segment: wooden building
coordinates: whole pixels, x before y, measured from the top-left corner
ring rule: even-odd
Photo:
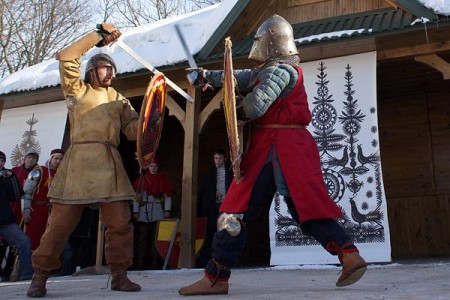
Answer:
[[[222,68],[223,58],[223,39],[228,36],[233,39],[234,69],[255,67],[255,63],[247,59],[252,43],[252,38],[259,25],[271,15],[278,14],[286,18],[293,26],[296,39],[314,36],[318,38],[299,42],[298,47],[302,61],[311,61],[373,51],[377,53],[377,86],[381,155],[391,237],[392,259],[441,257],[450,255],[450,153],[450,85],[446,80],[450,78],[450,20],[448,16],[440,15],[415,0],[315,0],[239,0],[204,47],[195,57],[199,66],[209,69]],[[212,153],[215,148],[226,148],[227,137],[221,104],[222,91],[202,91],[189,88],[184,76],[187,63],[159,67],[170,78],[185,89],[195,99],[194,103],[187,103],[171,90],[167,102],[168,113],[160,145],[159,157],[165,173],[175,182],[177,207],[182,219],[181,267],[192,267],[194,261],[192,232],[198,182],[212,164]],[[61,100],[62,96],[59,86],[18,93],[0,95],[0,109]],[[148,71],[144,70],[118,77],[114,86],[139,108],[148,80]],[[136,176],[137,164],[131,159],[125,161],[131,177]],[[134,151],[132,143],[122,143],[120,151],[125,154]],[[321,33],[342,32],[332,37],[319,38]],[[265,223],[255,224],[256,230]]]

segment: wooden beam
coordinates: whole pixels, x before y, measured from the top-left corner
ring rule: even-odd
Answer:
[[[192,96],[195,102],[186,102],[186,116],[184,126],[185,131],[183,164],[182,177],[182,193],[181,216],[180,259],[180,268],[190,268],[195,266],[195,234],[196,200],[198,168],[198,147],[199,141],[198,118],[201,107],[201,91],[192,87],[188,88],[188,94]]]
[[[183,127],[184,129],[185,123],[186,114],[185,112],[176,102],[167,92],[166,95],[166,102],[165,104],[166,106],[169,110],[169,116],[175,116],[179,121]]]
[[[317,4],[315,3],[330,1],[328,0],[288,0],[287,3],[287,7],[304,6],[302,5]]]
[[[435,53],[450,50],[450,41],[443,42],[426,44],[408,47],[399,48],[386,50],[381,50],[377,52],[377,60],[383,60],[397,58],[412,56]]]
[[[221,103],[223,99],[223,89],[221,89],[207,105],[202,111],[200,114],[199,119],[199,132],[201,133],[203,130],[204,126],[209,118],[210,118],[212,114],[215,110],[220,109]]]
[[[392,6],[396,9],[400,8],[399,7],[398,3],[396,1],[392,0],[385,0],[385,2],[386,2]]]
[[[443,79],[446,80],[450,78],[450,64],[446,61],[437,55],[436,54],[433,54],[429,55],[424,55],[416,56],[414,57],[415,61],[417,61],[426,64],[439,71],[443,74]]]

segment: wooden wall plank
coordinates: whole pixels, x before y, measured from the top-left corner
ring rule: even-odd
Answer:
[[[392,7],[388,2],[379,0],[351,0],[329,1],[304,1],[301,0],[297,1],[288,1],[288,9],[285,18],[292,23],[297,23],[310,21],[342,15],[357,13],[370,10]]]
[[[402,258],[430,257],[435,256],[450,256],[450,236],[448,232],[450,225],[448,214],[450,210],[450,195],[434,195],[436,196],[403,198],[391,198],[388,203],[389,211],[388,215],[390,227],[392,251],[392,255],[393,259]]]

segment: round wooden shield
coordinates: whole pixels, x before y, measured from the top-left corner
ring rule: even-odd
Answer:
[[[163,126],[165,104],[166,90],[166,83],[163,73],[158,73],[154,75],[149,84],[141,107],[138,130],[137,141],[137,157],[140,167],[143,168],[147,167],[152,161],[157,150]]]

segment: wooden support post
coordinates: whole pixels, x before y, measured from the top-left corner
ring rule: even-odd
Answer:
[[[198,161],[199,127],[199,122],[198,118],[201,107],[201,90],[189,86],[188,92],[194,99],[193,103],[186,102],[186,116],[184,124],[185,133],[184,144],[183,169],[182,186],[181,220],[180,263],[180,268],[190,268],[195,266],[195,228],[196,206],[197,175]]]
[[[417,61],[426,64],[431,67],[442,73],[444,81],[450,79],[450,63],[443,59],[439,56],[435,54],[431,54],[429,55],[422,55],[416,56],[414,57],[415,61]]]
[[[103,262],[103,258],[104,240],[104,224],[99,219],[98,225],[97,238],[96,257],[96,266],[102,266]]]

